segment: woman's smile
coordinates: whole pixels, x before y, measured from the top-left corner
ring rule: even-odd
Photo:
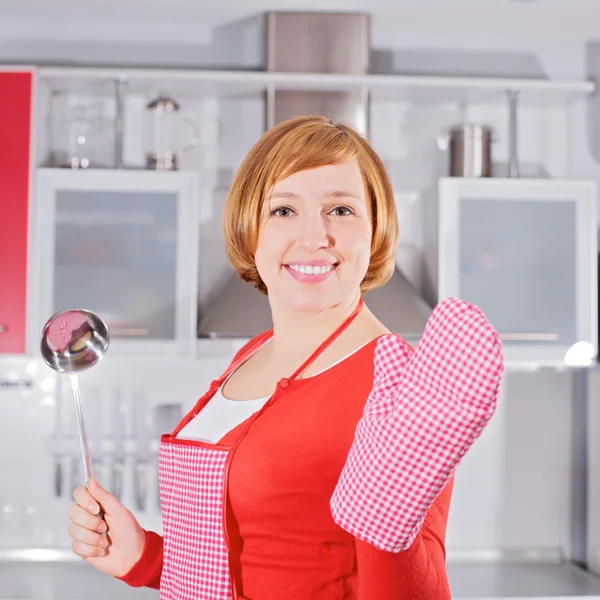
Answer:
[[[305,283],[319,283],[325,280],[333,274],[339,263],[323,260],[313,260],[311,261],[295,261],[283,265],[289,274],[296,280]]]

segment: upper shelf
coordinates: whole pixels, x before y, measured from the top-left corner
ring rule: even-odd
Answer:
[[[122,78],[128,81],[128,93],[153,95],[163,90],[179,97],[241,97],[257,95],[268,89],[301,89],[305,90],[371,92],[373,101],[403,101],[425,105],[458,104],[505,103],[507,90],[518,90],[521,105],[545,107],[561,107],[596,91],[595,83],[591,81],[563,81],[540,79],[522,79],[397,75],[351,75],[335,74],[279,73],[259,71],[239,71],[57,67],[40,67],[38,72],[42,80],[47,82],[56,91],[82,92],[105,95],[114,93],[114,81]]]

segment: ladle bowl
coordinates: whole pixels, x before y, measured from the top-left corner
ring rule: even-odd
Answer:
[[[46,364],[59,373],[75,374],[84,371],[95,365],[107,351],[110,341],[108,328],[104,321],[96,314],[88,310],[78,309],[70,309],[56,312],[46,323],[42,331],[41,344],[41,354]]]

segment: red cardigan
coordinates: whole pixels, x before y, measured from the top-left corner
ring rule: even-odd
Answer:
[[[253,600],[279,600],[283,597],[305,600],[451,600],[446,573],[444,541],[452,488],[452,479],[430,509],[419,534],[408,550],[398,554],[382,551],[344,531],[331,518],[329,502],[353,440],[354,432],[373,384],[373,363],[377,339],[373,341],[320,375],[292,382],[287,393],[271,406],[252,426],[239,446],[231,465],[228,493],[228,517],[231,529],[239,533],[240,547],[234,549],[234,577],[245,598]],[[163,539],[155,533],[148,531],[142,559],[122,578],[128,585],[158,588],[161,576]],[[240,431],[235,427],[219,443],[233,443]],[[249,342],[238,354],[246,351],[264,338],[262,334]],[[407,362],[405,353],[398,357],[399,369]]]

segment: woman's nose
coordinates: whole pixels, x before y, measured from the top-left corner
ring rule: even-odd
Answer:
[[[302,219],[301,228],[299,234],[299,242],[302,247],[310,251],[330,246],[331,242],[331,237],[324,218],[321,215],[317,216],[306,217]]]

